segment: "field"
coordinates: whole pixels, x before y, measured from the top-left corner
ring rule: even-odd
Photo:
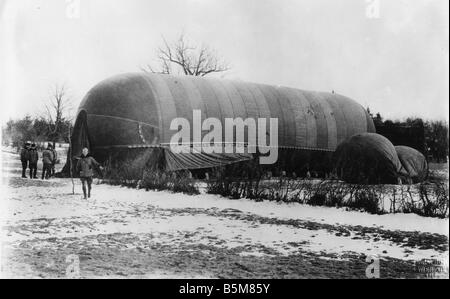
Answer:
[[[371,262],[370,257],[380,258],[380,278],[430,278],[426,265],[433,259],[443,268],[434,269],[432,277],[448,277],[448,219],[427,218],[411,214],[396,214],[376,215],[336,208],[308,206],[296,203],[258,202],[243,199],[232,200],[209,194],[191,196],[166,192],[146,191],[102,184],[94,184],[92,199],[82,200],[80,181],[75,180],[75,195],[72,194],[72,184],[70,179],[33,180],[20,178],[20,162],[16,153],[2,152],[1,240],[1,276],[5,278],[56,278],[73,277],[90,278],[324,278],[366,278],[366,270]],[[79,271],[69,272],[75,266]],[[38,177],[42,169],[38,164]]]

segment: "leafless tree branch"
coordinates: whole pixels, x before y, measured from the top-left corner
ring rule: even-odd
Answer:
[[[169,74],[173,73],[173,66],[178,67],[185,75],[196,76],[205,76],[212,73],[219,73],[229,70],[229,66],[224,62],[219,59],[217,54],[206,46],[199,47],[190,45],[186,40],[186,39],[183,33],[175,42],[171,44],[163,37],[163,45],[157,49],[157,59],[160,63],[160,70],[155,70],[152,66],[148,65],[144,68],[140,69],[147,72],[156,73]]]
[[[48,102],[45,106],[45,113],[43,117],[47,119],[49,134],[50,136],[54,136],[56,140],[59,136],[63,122],[69,119],[69,112],[71,108],[70,99],[67,95],[67,89],[65,85],[55,85],[50,95]]]

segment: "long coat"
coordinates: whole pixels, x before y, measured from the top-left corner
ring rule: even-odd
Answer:
[[[29,163],[31,164],[35,164],[37,163],[39,158],[38,151],[35,149],[30,149],[29,152]]]
[[[27,162],[30,158],[29,150],[25,148],[22,148],[20,152],[20,160],[23,162]]]
[[[42,160],[44,164],[51,164],[53,163],[53,159],[54,159],[52,151],[50,149],[46,149],[45,151],[44,149],[42,156]]]
[[[91,156],[84,156],[82,155],[78,161],[77,164],[76,168],[77,172],[81,175],[79,176],[83,178],[89,177],[88,178],[93,176],[93,169],[94,167],[98,169],[99,169],[100,164]]]
[[[56,164],[57,160],[57,153],[55,149],[52,149],[51,151],[53,155],[53,157],[52,164]]]

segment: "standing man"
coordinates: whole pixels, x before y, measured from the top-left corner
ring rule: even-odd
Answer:
[[[29,151],[29,164],[30,174],[30,178],[35,179],[37,178],[37,166],[38,160],[39,158],[37,149],[36,144],[33,143]]]
[[[55,166],[57,162],[57,154],[56,149],[52,146],[49,143],[49,147],[51,146],[51,150],[53,155],[53,158],[51,168],[51,176],[53,177],[55,174]]]
[[[76,168],[77,172],[79,173],[82,184],[84,199],[90,198],[91,193],[91,189],[93,174],[93,170],[94,166],[99,172],[103,169],[98,162],[91,156],[90,157],[88,148],[83,148],[82,153],[77,163]],[[87,190],[85,189],[87,184]]]
[[[22,165],[22,178],[27,178],[26,175],[26,170],[28,166],[29,160],[29,151],[30,143],[26,142],[20,152],[20,158]]]
[[[51,144],[48,144],[48,145],[47,149],[44,150],[42,156],[43,166],[42,175],[42,179],[47,179],[49,178],[51,174],[51,170],[53,159],[53,154],[51,150],[52,148]]]

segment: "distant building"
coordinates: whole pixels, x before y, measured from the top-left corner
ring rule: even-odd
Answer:
[[[375,122],[376,132],[390,140],[394,146],[408,146],[413,148],[425,155],[427,154],[427,150],[424,125],[422,124],[413,125],[397,124],[387,121],[382,124]]]

